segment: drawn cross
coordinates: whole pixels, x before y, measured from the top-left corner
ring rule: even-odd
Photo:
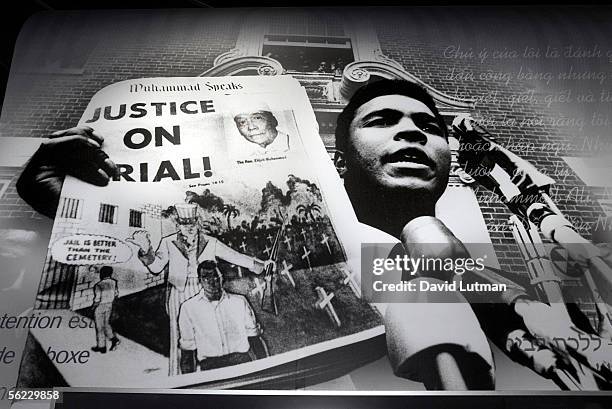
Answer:
[[[271,248],[269,248],[266,244],[265,250],[264,248],[264,253],[269,256],[270,254]]]
[[[348,285],[352,290],[355,294],[359,295],[359,291],[358,286],[355,280],[355,273],[353,272],[348,272],[347,270],[343,269],[342,270],[342,271],[345,276],[342,282],[344,285]]]
[[[254,279],[255,287],[256,288],[251,289],[250,293],[252,294],[250,295],[256,295],[260,298],[260,303],[263,298],[266,285],[266,281],[261,279],[257,277]]]
[[[280,273],[281,275],[285,275],[287,278],[295,289],[296,286],[295,282],[290,272],[290,269],[294,266],[291,264],[287,264],[286,260],[283,260],[283,268],[281,272]]]
[[[282,241],[286,244],[289,251],[292,251],[291,242],[291,240],[287,235],[284,240]]]
[[[315,307],[322,310],[326,312],[328,316],[334,325],[341,328],[341,322],[331,302],[331,301],[334,296],[333,292],[327,294],[324,288],[320,287],[316,287],[318,298]]]
[[[241,245],[240,246],[240,247],[244,253],[246,250],[246,245],[245,241],[242,241]]]
[[[312,270],[311,264],[309,256],[311,252],[304,247],[303,246],[304,253],[301,257],[301,258],[306,260],[310,270]]]
[[[332,252],[328,241],[329,239],[330,238],[323,233],[322,235],[323,239],[320,243],[325,245],[326,246],[329,253],[331,256]]]

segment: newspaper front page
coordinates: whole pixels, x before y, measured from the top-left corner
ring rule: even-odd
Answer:
[[[318,134],[315,118],[304,89],[290,76],[271,77],[155,78],[124,81],[104,88],[93,97],[79,122],[105,138],[102,148],[119,167],[119,175],[106,187],[97,187],[69,177],[65,181],[33,314],[50,322],[44,329],[33,329],[20,372],[20,383],[40,387],[55,380],[37,370],[41,352],[55,368],[56,377],[71,386],[122,387],[176,387],[235,379],[383,334],[380,314],[360,297],[357,263],[360,242],[349,229],[357,223],[341,185]]]

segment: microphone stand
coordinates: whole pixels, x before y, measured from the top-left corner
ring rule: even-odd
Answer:
[[[608,288],[612,289],[612,269],[604,262],[600,249],[581,236],[574,227],[563,215],[547,193],[547,189],[555,181],[537,170],[533,165],[496,143],[492,135],[469,116],[457,116],[453,122],[453,129],[474,147],[459,151],[468,164],[488,171],[484,175],[475,175],[481,184],[502,196],[509,208],[516,215],[511,218],[515,240],[526,244],[521,250],[526,259],[532,281],[548,299],[552,308],[558,311],[561,317],[569,317],[562,296],[558,278],[554,277],[551,261],[544,250],[538,232],[538,227],[545,237],[563,246],[572,258],[587,265],[589,270],[600,278]],[[612,382],[612,373],[608,357],[597,356],[595,350],[585,355],[586,347],[581,353],[574,350],[569,351],[574,364],[575,373],[583,387],[597,387],[595,377],[601,378],[608,383]],[[586,272],[585,279],[594,297],[600,316],[604,317],[603,327],[608,330],[611,325],[607,309],[590,273]],[[567,348],[553,347],[562,356],[568,356]],[[580,339],[588,335],[574,327]],[[602,337],[597,337],[597,341],[603,342]],[[581,373],[590,375],[584,378]],[[528,199],[526,203],[520,199]],[[604,353],[609,349],[604,347]],[[591,371],[584,371],[588,367]]]
[[[541,230],[545,237],[562,246],[572,258],[586,265],[584,269],[584,278],[593,296],[596,307],[601,317],[605,320],[604,324],[610,333],[612,319],[610,312],[596,284],[592,274],[595,273],[599,279],[605,283],[609,292],[612,287],[612,270],[601,257],[601,250],[592,243],[580,235],[571,222],[567,220],[546,192],[542,191],[540,193],[544,203],[534,203],[527,210],[527,215]]]
[[[544,250],[543,245],[537,232],[534,228],[535,226],[530,222],[529,231],[517,215],[510,216],[510,222],[512,226],[512,232],[515,239],[519,244],[519,248],[527,265],[530,278],[530,283],[534,285],[541,299],[546,299],[556,311],[569,321],[569,314],[563,300],[560,284],[561,281],[555,273],[550,259]]]

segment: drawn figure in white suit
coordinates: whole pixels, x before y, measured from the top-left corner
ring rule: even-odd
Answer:
[[[206,234],[201,230],[197,222],[197,205],[181,203],[175,205],[177,213],[176,222],[178,231],[161,239],[157,249],[153,250],[149,234],[145,229],[134,232],[133,236],[127,240],[139,247],[138,256],[144,265],[154,274],[160,274],[168,266],[166,305],[170,323],[170,343],[169,376],[180,374],[180,359],[178,319],[180,307],[184,301],[199,293],[202,288],[198,279],[197,266],[203,261],[221,259],[235,265],[243,267],[257,274],[261,273],[270,261],[264,261],[241,253],[229,247],[217,239]]]

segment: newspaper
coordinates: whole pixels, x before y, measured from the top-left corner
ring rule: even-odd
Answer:
[[[271,77],[151,78],[125,81],[105,87],[92,98],[79,123],[105,137],[102,147],[119,167],[119,175],[103,188],[69,177],[65,180],[37,298],[36,316],[48,323],[30,329],[37,347],[26,347],[19,383],[41,387],[55,378],[41,375],[40,361],[53,364],[59,378],[70,386],[123,387],[176,387],[235,379],[383,334],[381,315],[360,297],[358,274],[359,236],[350,233],[357,220],[318,134],[316,120],[304,89],[290,76]]]

